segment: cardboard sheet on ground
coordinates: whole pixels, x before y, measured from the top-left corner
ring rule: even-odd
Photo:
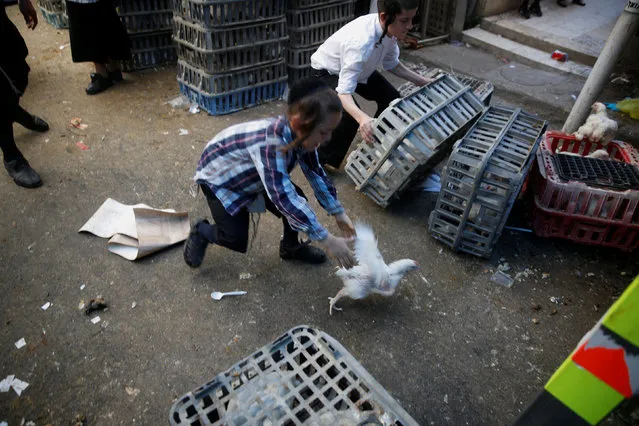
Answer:
[[[187,212],[177,212],[171,209],[156,209],[143,204],[126,205],[109,198],[102,205],[86,223],[80,228],[79,232],[88,232],[102,238],[110,238],[107,245],[109,251],[130,260],[136,260],[167,247],[185,240],[188,236],[190,228]]]

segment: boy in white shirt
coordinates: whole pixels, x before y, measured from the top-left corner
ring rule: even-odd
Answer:
[[[373,141],[372,118],[360,109],[353,97],[353,92],[377,103],[376,118],[395,99],[400,97],[398,91],[376,70],[380,67],[419,86],[427,84],[430,80],[406,68],[399,60],[399,49],[397,41],[402,40],[413,26],[412,21],[417,11],[419,0],[378,0],[378,13],[361,16],[347,24],[326,40],[311,57],[312,75],[336,90],[344,108],[344,112],[341,122],[334,131],[331,140],[318,150],[321,163],[336,169],[340,166],[358,129],[365,141]]]

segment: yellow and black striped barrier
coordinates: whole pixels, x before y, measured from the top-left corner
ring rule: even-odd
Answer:
[[[516,422],[515,426],[534,425],[595,425],[602,420],[624,400],[639,394],[639,275],[588,334],[586,334],[573,352],[550,378],[541,394]]]

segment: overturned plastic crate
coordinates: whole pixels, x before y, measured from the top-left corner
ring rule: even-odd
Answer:
[[[433,237],[454,249],[482,257],[490,257],[499,238],[509,214],[525,180],[546,127],[547,123],[518,109],[513,110],[499,107],[489,107],[468,133],[454,145],[453,151],[442,173],[442,185],[435,207],[429,217],[429,231]]]
[[[495,88],[491,82],[484,80],[477,79],[461,74],[455,74],[448,73],[438,68],[430,67],[419,64],[406,63],[405,65],[410,69],[423,76],[429,78],[436,78],[440,75],[445,74],[451,75],[465,85],[470,86],[475,94],[485,105],[489,105]],[[404,97],[418,90],[420,88],[411,82],[406,82],[399,87],[398,90],[401,96]]]
[[[630,251],[639,247],[639,188],[636,182],[639,164],[639,152],[625,142],[615,141],[604,144],[591,142],[586,139],[579,141],[574,136],[556,132],[547,132],[537,155],[537,166],[533,175],[534,192],[533,229],[537,236],[562,238],[583,244],[605,246]],[[608,159],[584,158],[596,152],[607,152]]]
[[[280,18],[285,16],[285,0],[173,0],[173,8],[176,15],[186,20],[200,25],[208,29],[217,28],[224,26],[258,24],[265,19]]]
[[[285,18],[264,21],[261,25],[257,25],[226,27],[215,29],[207,29],[199,25],[191,23],[180,18],[174,16],[174,38],[178,47],[178,55],[181,59],[198,68],[208,73],[221,73],[251,66],[257,66],[283,58],[285,45],[288,39]]]
[[[205,384],[179,398],[172,406],[169,415],[169,421],[172,426],[223,425],[369,425],[418,426],[416,422],[340,343],[325,333],[306,326],[297,326],[274,341],[240,361]]]
[[[382,207],[386,207],[393,198],[397,198],[413,181],[424,177],[425,173],[440,161],[449,153],[453,143],[471,126],[484,110],[484,105],[473,93],[471,89],[449,75],[442,75],[432,82],[406,97],[395,101],[376,119],[373,127],[375,140],[370,144],[363,142],[349,155],[345,170],[354,182],[357,189],[365,194]]]
[[[129,34],[149,32],[172,31],[172,22],[173,12],[171,0],[120,0],[118,8],[118,13],[123,24]]]
[[[177,61],[177,55],[175,46],[173,43],[171,32],[163,31],[164,32],[133,34],[129,35],[132,45],[132,60],[123,62],[123,71],[128,72],[172,64]]]

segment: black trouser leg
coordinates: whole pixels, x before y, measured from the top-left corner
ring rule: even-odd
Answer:
[[[329,141],[319,147],[318,152],[320,164],[327,164],[335,168],[339,167],[349,149],[351,143],[357,132],[359,125],[346,111],[344,111],[340,122],[333,132]],[[329,75],[326,71],[315,71],[315,77],[320,79],[334,90],[338,84],[338,76]]]
[[[401,97],[399,93],[391,83],[377,71],[374,71],[368,79],[366,84],[358,84],[357,86],[356,93],[368,100],[375,101],[377,105],[377,109],[374,118],[378,117],[389,105],[394,100]]]
[[[282,219],[283,227],[283,240],[285,245],[289,246],[293,246],[299,244],[299,238],[298,231],[295,231],[290,225],[287,219],[276,207],[266,194],[264,194],[265,202],[266,209],[277,217]],[[305,199],[307,198],[301,188],[294,184],[293,184],[298,194]]]
[[[206,185],[200,185],[205,195],[213,217],[215,224],[210,226],[211,228],[202,231],[198,230],[204,236],[212,243],[225,247],[237,252],[246,253],[248,247],[249,225],[249,214],[246,209],[242,209],[234,216],[230,215],[226,210],[223,205]],[[213,240],[209,237],[214,236]]]
[[[17,147],[14,139],[13,124],[16,114],[17,109],[19,109],[19,99],[4,74],[0,74],[0,148],[3,153],[4,161],[11,161],[22,157],[21,153]]]
[[[0,118],[0,149],[2,150],[3,156],[4,161],[7,162],[18,159],[23,157],[23,156],[19,149],[18,149],[14,139],[13,128],[13,122],[4,118]]]

